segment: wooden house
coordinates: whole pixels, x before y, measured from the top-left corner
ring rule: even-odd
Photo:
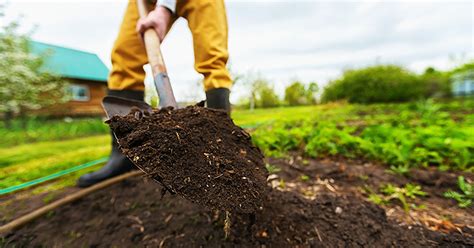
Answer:
[[[39,113],[44,115],[59,116],[95,116],[104,114],[101,104],[102,98],[106,95],[107,85],[107,78],[110,71],[96,54],[74,49],[33,41],[31,41],[31,49],[32,53],[40,55],[41,54],[47,53],[47,58],[45,62],[44,69],[61,76],[66,79],[70,84],[69,88],[70,100],[66,103],[53,106],[40,110]]]

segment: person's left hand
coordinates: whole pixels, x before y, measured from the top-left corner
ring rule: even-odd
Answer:
[[[142,35],[147,29],[152,28],[156,31],[161,42],[164,38],[171,20],[172,15],[170,11],[165,7],[161,6],[157,6],[156,8],[147,15],[147,17],[139,19],[136,26],[136,31]]]

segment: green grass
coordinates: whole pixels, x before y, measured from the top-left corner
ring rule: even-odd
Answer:
[[[310,117],[314,115],[316,110],[321,108],[317,106],[302,106],[300,107],[285,107],[266,109],[256,109],[252,111],[248,110],[237,110],[232,113],[232,117],[235,123],[238,125],[246,127],[252,127],[256,125],[262,125],[274,122],[281,119],[290,120],[295,120],[302,119]]]
[[[49,120],[38,118],[30,118],[23,122],[19,120],[13,120],[11,128],[7,129],[4,125],[0,125],[0,137],[2,137],[2,142],[0,142],[0,147],[9,147],[22,144],[35,142],[57,140],[62,140],[88,136],[101,134],[105,134],[108,132],[108,128],[101,118],[62,119],[57,119]]]
[[[110,140],[108,135],[97,136],[74,139],[63,141],[51,142],[40,142],[27,145],[23,145],[11,148],[4,148],[0,149],[0,166],[0,188],[4,188],[15,185],[57,172],[68,168],[107,156],[110,150],[109,144]]]

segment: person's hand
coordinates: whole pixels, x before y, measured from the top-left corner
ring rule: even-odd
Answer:
[[[140,18],[137,23],[136,30],[139,34],[143,35],[143,34],[147,29],[152,28],[156,31],[161,42],[165,36],[172,17],[171,12],[165,7],[161,6],[157,6],[154,10],[149,13],[146,18]]]

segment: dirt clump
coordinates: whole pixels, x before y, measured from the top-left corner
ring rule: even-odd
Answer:
[[[267,191],[266,181],[267,173],[264,166],[262,154],[258,148],[253,145],[249,134],[241,128],[235,125],[226,112],[197,106],[189,106],[185,108],[174,110],[170,108],[155,110],[151,113],[133,110],[127,116],[114,116],[107,122],[117,137],[123,153],[139,167],[156,181],[162,184],[166,191],[180,195],[193,202],[212,208],[235,212],[249,213],[261,208]]]

